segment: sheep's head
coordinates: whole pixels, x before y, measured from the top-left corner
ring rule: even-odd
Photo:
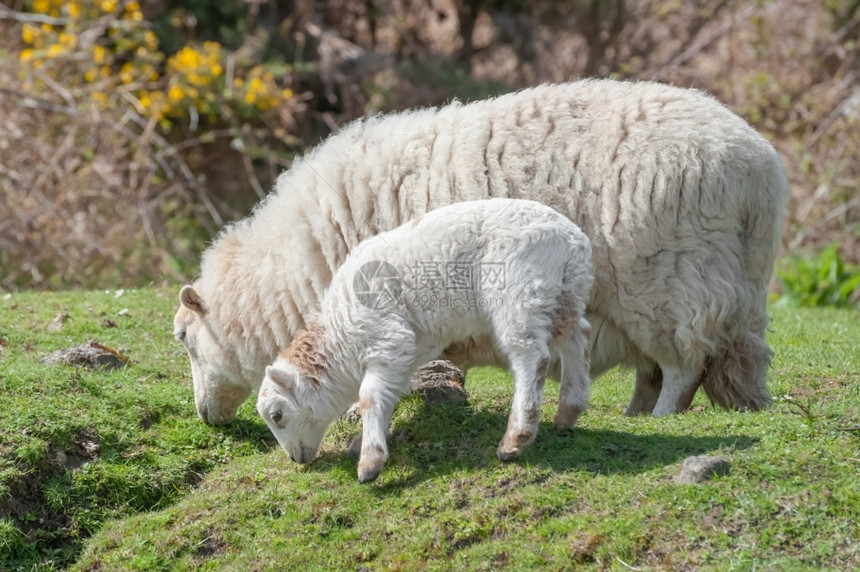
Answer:
[[[320,388],[302,377],[290,363],[278,357],[274,365],[268,367],[258,396],[257,409],[284,450],[295,463],[308,464],[315,458],[329,421],[315,413],[315,409],[327,409],[321,401]]]
[[[187,349],[191,364],[193,387],[198,415],[203,421],[213,424],[227,424],[233,421],[238,408],[251,392],[251,385],[242,382],[239,365],[231,357],[234,353],[225,347],[213,332],[209,321],[211,316],[205,303],[193,286],[185,285],[180,292],[180,306],[174,318],[174,335]]]

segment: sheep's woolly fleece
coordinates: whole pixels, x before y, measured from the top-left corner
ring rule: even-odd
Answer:
[[[541,86],[487,100],[375,117],[349,124],[280,176],[275,191],[247,218],[226,228],[203,256],[201,273],[175,318],[175,328],[190,350],[198,414],[213,423],[230,422],[241,400],[260,385],[266,365],[287,345],[319,302],[336,269],[360,241],[448,203],[493,197],[525,198],[543,202],[571,218],[592,241],[595,282],[587,314],[592,326],[592,377],[621,362],[637,369],[637,384],[628,414],[652,411],[667,371],[676,377],[695,375],[708,393],[721,406],[758,409],[771,402],[764,380],[772,352],[764,341],[766,291],[779,245],[782,217],[789,192],[784,167],[772,146],[730,110],[703,92],[657,84],[590,80]],[[464,365],[497,357],[481,340],[472,340],[450,354]],[[688,395],[677,396],[680,408]]]

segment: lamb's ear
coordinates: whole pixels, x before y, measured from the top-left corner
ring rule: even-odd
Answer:
[[[195,312],[201,315],[205,315],[207,313],[207,309],[202,299],[196,290],[190,285],[186,285],[181,289],[179,298],[182,305]]]
[[[296,382],[294,377],[286,371],[273,366],[266,366],[266,374],[279,388],[283,394],[294,396],[294,390]]]

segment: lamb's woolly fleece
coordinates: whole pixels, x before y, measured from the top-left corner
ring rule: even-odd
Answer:
[[[592,376],[620,362],[637,367],[637,388],[655,384],[656,363],[705,369],[704,385],[710,396],[723,406],[759,408],[770,402],[763,378],[772,352],[764,342],[766,290],[779,244],[782,217],[789,190],[784,168],[775,150],[742,120],[717,101],[698,91],[656,84],[589,80],[559,85],[544,85],[488,100],[381,116],[351,123],[282,175],[275,191],[246,219],[227,227],[203,256],[201,275],[194,285],[210,310],[205,319],[214,336],[236,353],[221,364],[232,369],[231,377],[258,388],[265,367],[289,341],[316,307],[335,270],[362,239],[392,228],[431,209],[454,202],[491,197],[527,198],[543,202],[571,218],[592,241],[596,282],[588,308],[592,328]],[[648,411],[648,397],[631,412]]]
[[[274,362],[262,384],[257,407],[287,453],[299,461],[312,461],[323,430],[357,399],[362,412],[363,436],[359,471],[363,482],[376,477],[388,453],[385,438],[392,412],[401,395],[409,390],[409,379],[418,367],[439,355],[446,346],[465,337],[490,337],[510,365],[514,380],[514,396],[506,436],[498,448],[501,460],[514,458],[537,435],[544,382],[550,360],[561,360],[561,384],[557,425],[571,428],[588,403],[588,324],[583,317],[593,280],[590,243],[573,222],[539,202],[496,198],[449,205],[360,243],[336,272],[307,338],[301,333]]]

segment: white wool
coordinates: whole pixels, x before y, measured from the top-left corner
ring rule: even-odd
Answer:
[[[301,327],[349,251],[364,239],[445,204],[489,197],[528,198],[547,204],[577,223],[593,243],[595,281],[588,316],[592,324],[592,377],[621,362],[637,369],[636,391],[628,413],[651,412],[666,366],[676,378],[704,370],[703,387],[720,406],[758,409],[770,402],[764,380],[771,353],[764,341],[766,291],[777,251],[788,186],[783,165],[772,147],[732,111],[702,92],[657,84],[591,80],[557,85],[544,85],[487,100],[375,117],[348,125],[279,177],[276,190],[248,218],[226,228],[204,255],[200,278],[193,284],[209,312],[204,317],[181,306],[175,322],[178,333],[188,327],[188,340],[200,379],[194,379],[198,412],[213,423],[229,421],[239,404],[234,397],[256,389],[265,367]],[[235,389],[228,400],[217,397],[224,383]],[[210,332],[195,346],[197,329]],[[472,343],[477,357],[486,349]]]
[[[589,384],[587,348],[589,327],[583,316],[593,280],[590,243],[584,234],[567,218],[539,202],[498,198],[464,202],[437,209],[396,229],[368,239],[354,249],[335,275],[308,333],[300,334],[266,371],[257,408],[287,453],[302,463],[312,460],[326,427],[358,398],[364,426],[358,474],[363,482],[376,478],[388,453],[385,438],[392,412],[401,394],[409,391],[409,378],[419,366],[439,355],[449,344],[467,337],[488,337],[511,368],[514,379],[514,396],[507,431],[497,453],[503,461],[517,456],[537,435],[544,381],[552,359],[561,361],[560,404],[555,424],[570,429],[587,405]]]

